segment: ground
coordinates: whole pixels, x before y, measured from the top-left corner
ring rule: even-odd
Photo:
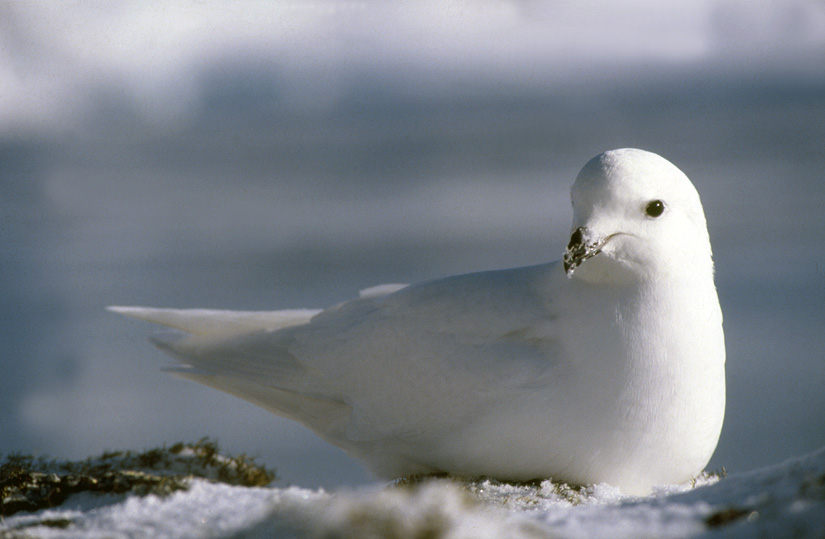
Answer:
[[[1,537],[225,537],[425,537],[429,538],[538,537],[753,537],[825,537],[825,450],[746,474],[697,478],[693,485],[663,486],[649,497],[628,497],[609,485],[577,487],[545,481],[512,485],[488,480],[462,480],[447,478],[414,478],[352,490],[329,491],[277,486],[274,473],[245,456],[223,457],[214,442],[205,439],[193,444],[181,444],[139,452],[127,451],[111,452],[82,462],[66,463],[15,455],[6,456],[0,468]]]

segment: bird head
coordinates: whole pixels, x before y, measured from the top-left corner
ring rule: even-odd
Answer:
[[[591,281],[655,278],[696,272],[713,271],[710,245],[704,213],[697,191],[685,174],[667,160],[653,153],[635,149],[620,149],[606,152],[590,160],[580,172],[571,190],[571,198],[574,212],[570,239],[564,254],[564,269],[568,276]]]

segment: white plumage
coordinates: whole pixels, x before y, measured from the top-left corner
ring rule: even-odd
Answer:
[[[113,311],[179,329],[180,334],[156,342],[184,365],[175,373],[240,397],[299,422],[366,463],[373,472],[386,477],[438,472],[516,480],[552,478],[578,484],[608,482],[629,493],[644,494],[655,484],[686,482],[703,469],[716,445],[724,416],[725,395],[722,317],[714,285],[710,245],[700,198],[686,176],[664,158],[642,150],[626,149],[603,153],[584,166],[572,189],[574,218],[564,262],[462,275],[408,286],[388,285],[363,291],[359,298],[324,310],[249,312],[111,307]]]

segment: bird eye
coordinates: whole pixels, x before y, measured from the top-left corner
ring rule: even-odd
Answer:
[[[645,211],[648,216],[654,218],[661,216],[665,208],[665,204],[660,200],[653,200],[647,204]]]

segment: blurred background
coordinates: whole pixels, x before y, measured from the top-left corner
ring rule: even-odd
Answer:
[[[104,312],[110,304],[262,310],[329,306],[378,283],[419,281],[464,272],[559,260],[570,230],[569,187],[584,162],[608,148],[639,147],[660,153],[689,174],[703,198],[714,249],[728,348],[728,409],[721,442],[709,467],[741,472],[825,447],[825,4],[818,0],[538,1],[398,2],[333,0],[124,2],[7,2],[0,3],[0,453],[21,452],[77,459],[108,449],[139,449],[212,435],[228,451],[245,452],[278,469],[282,484],[333,487],[368,481],[359,465],[303,428],[238,399],[159,372],[171,362],[146,341],[151,327]]]

